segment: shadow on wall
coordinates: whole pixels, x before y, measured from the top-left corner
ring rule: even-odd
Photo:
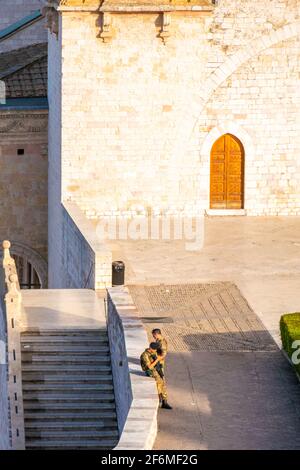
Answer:
[[[172,413],[161,410],[159,416],[159,433],[155,445],[155,449],[206,449],[211,450],[220,449],[300,449],[300,388],[294,372],[274,342],[270,344],[268,331],[254,331],[250,333],[265,339],[266,343],[251,350],[240,346],[240,336],[233,333],[211,335],[195,334],[181,336],[186,348],[183,352],[169,352],[166,365],[166,373],[170,402],[174,407]],[[206,345],[209,340],[224,347],[222,351],[217,349],[209,351]]]

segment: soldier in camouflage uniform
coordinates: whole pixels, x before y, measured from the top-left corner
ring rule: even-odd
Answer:
[[[165,380],[161,373],[160,374],[156,368],[160,361],[161,357],[157,355],[157,350],[160,346],[156,343],[151,343],[147,349],[143,352],[140,358],[141,364],[142,369],[145,373],[147,375],[154,378],[156,382],[161,407],[167,409],[172,409],[172,407],[168,404],[167,399],[167,393]]]
[[[158,343],[159,347],[157,353],[160,357],[161,355],[160,363],[162,367],[163,375],[164,373],[165,364],[165,360],[168,350],[168,345],[167,341],[163,336],[160,329],[157,328],[152,330],[152,335],[156,343]]]

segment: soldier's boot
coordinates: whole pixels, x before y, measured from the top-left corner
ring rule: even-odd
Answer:
[[[173,408],[168,404],[167,400],[162,400],[162,403],[161,408],[166,409],[172,410],[171,409]]]
[[[163,398],[162,394],[159,394],[159,407],[162,407],[163,399]]]

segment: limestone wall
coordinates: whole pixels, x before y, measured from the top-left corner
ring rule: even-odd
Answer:
[[[60,255],[61,263],[61,275],[62,283],[61,288],[82,288],[99,289],[111,286],[112,268],[112,254],[107,248],[98,241],[95,229],[93,225],[78,208],[75,204],[64,203],[63,208],[63,220],[62,247]]]
[[[1,0],[0,5],[0,31],[25,17],[35,11],[42,8],[44,4],[44,0]],[[43,19],[20,31],[16,34],[5,40],[0,42],[0,53],[28,45],[47,41],[47,32],[45,26],[45,20]]]
[[[47,260],[47,132],[48,117],[47,112],[43,110],[19,111],[4,111],[0,111],[0,159],[1,163],[0,182],[0,198],[1,202],[0,213],[0,240],[9,239],[12,243],[12,252],[26,257],[38,271],[44,273]]]
[[[48,90],[49,112],[49,154],[48,177],[48,242],[49,262],[48,275],[50,288],[65,288],[69,287],[98,289],[107,287],[111,285],[111,271],[112,255],[97,239],[94,227],[89,225],[84,214],[73,205],[63,200],[61,188],[63,174],[67,174],[69,170],[69,165],[61,160],[62,131],[61,126],[61,82],[62,78],[61,63],[61,27],[58,39],[55,34],[49,33],[48,49],[49,59],[49,85]]]
[[[215,139],[227,132],[234,133],[244,145],[246,162],[245,179],[245,208],[248,215],[300,214],[299,125],[299,43],[300,37],[299,2],[292,0],[257,1],[221,0],[211,13],[171,13],[170,36],[165,45],[159,36],[161,29],[161,15],[154,13],[120,14],[112,16],[113,37],[104,43],[99,36],[101,29],[101,18],[98,13],[62,11],[63,77],[62,126],[63,130],[62,151],[62,197],[74,200],[92,217],[113,214],[130,214],[134,205],[141,205],[148,210],[167,210],[171,213],[195,214],[209,208],[209,167],[210,151]]]
[[[108,321],[107,321],[109,340],[114,388],[119,434],[121,435],[124,428],[133,398],[129,370],[127,354],[123,324],[116,307],[110,297],[108,297]]]
[[[63,272],[62,277],[64,281],[62,288],[94,288],[95,280],[95,254],[70,216],[67,210],[63,209],[63,234],[62,257],[62,266]]]

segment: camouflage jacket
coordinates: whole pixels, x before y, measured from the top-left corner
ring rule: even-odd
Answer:
[[[162,353],[159,355],[163,356],[163,361],[165,360],[168,350],[168,344],[166,339],[164,338],[162,338],[156,341],[159,345],[159,353]]]
[[[140,361],[142,370],[145,371],[150,370],[150,368],[149,366],[153,363],[156,358],[156,356],[150,353],[150,352],[147,348],[142,354],[140,357]]]

